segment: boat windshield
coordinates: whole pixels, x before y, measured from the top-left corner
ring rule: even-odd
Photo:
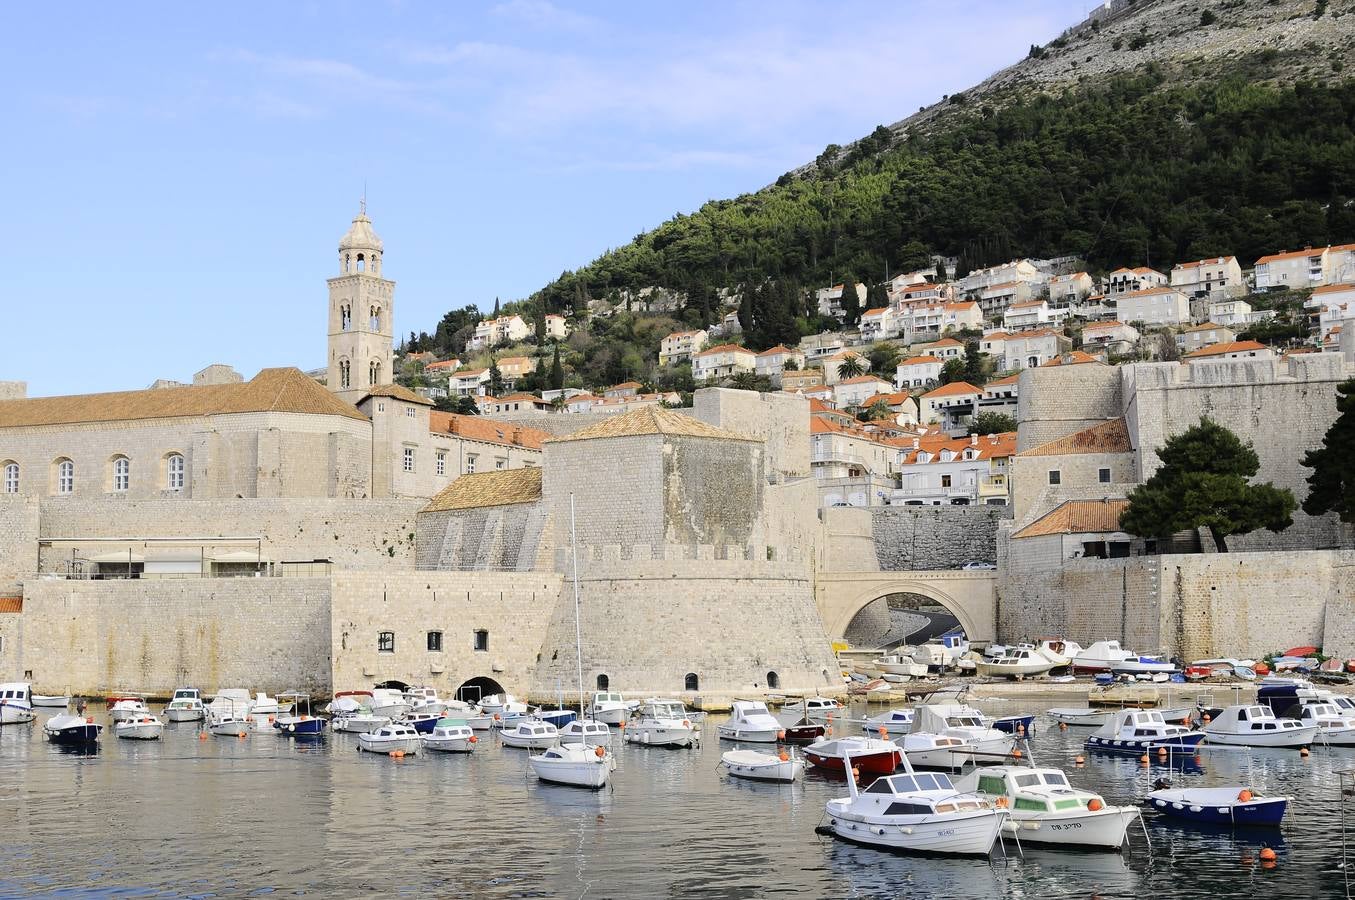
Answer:
[[[982,723],[978,719],[967,716],[953,716],[947,718],[947,724],[952,727],[982,727]]]
[[[677,703],[651,703],[648,708],[651,716],[657,718],[681,718],[684,714],[683,706]]]
[[[1018,775],[1015,780],[1018,787],[1029,787],[1041,784],[1041,778],[1039,774],[1031,773],[1027,774]]]
[[[953,790],[953,786],[948,776],[940,773],[916,773],[912,775],[891,776],[888,780],[892,789],[896,793],[911,793],[920,791]]]
[[[1070,786],[1066,778],[1062,773],[1044,773],[1043,777],[1045,784],[1055,786]]]

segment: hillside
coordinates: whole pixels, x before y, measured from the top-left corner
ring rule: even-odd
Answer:
[[[901,270],[932,253],[959,257],[968,268],[1014,256],[1082,255],[1095,267],[1166,262],[1224,252],[1247,258],[1287,247],[1347,239],[1355,232],[1349,198],[1355,195],[1355,97],[1345,65],[1355,61],[1355,0],[1323,4],[1305,0],[1229,2],[1207,8],[1181,0],[1140,0],[1103,19],[1081,24],[986,81],[844,148],[830,145],[818,159],[757,193],[708,203],[691,215],[679,216],[549,284],[533,298],[553,310],[569,310],[580,297],[657,286],[693,295],[775,277],[815,285],[849,271],[862,278]]]

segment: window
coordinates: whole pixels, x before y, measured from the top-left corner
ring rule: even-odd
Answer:
[[[369,385],[374,386],[378,384],[379,367],[380,369],[379,362],[373,361],[369,365]]]
[[[168,490],[183,490],[185,483],[185,461],[182,455],[175,453],[168,456],[166,462],[166,482]]]
[[[1060,470],[1049,470],[1048,475],[1048,483],[1051,485],[1057,485],[1061,484],[1061,474]]]
[[[941,476],[941,486],[946,488],[951,487],[952,483],[952,475],[946,474]]]
[[[766,681],[768,689],[779,689],[780,686],[779,675],[776,671],[769,671],[766,676]]]
[[[1107,484],[1111,482],[1111,472],[1110,468],[1100,468],[1098,471],[1098,480],[1100,483]]]
[[[72,461],[68,459],[62,459],[57,462],[56,473],[56,493],[61,494],[72,494],[74,490],[74,466]]]
[[[405,447],[403,450],[403,471],[411,473],[415,471],[415,449],[411,447]]]
[[[378,633],[378,639],[377,646],[378,652],[387,653],[395,653],[395,636],[393,631],[382,631]]]
[[[416,417],[416,409],[411,406],[405,409],[406,416],[411,418]]]
[[[500,471],[506,467],[506,459],[502,458],[496,458],[495,463],[495,468]]]
[[[609,691],[609,677],[605,674],[599,674],[596,678],[596,690],[601,691]]]
[[[687,673],[684,679],[684,690],[689,691],[695,691],[699,689],[699,676],[695,673]]]
[[[489,647],[489,631],[480,629],[473,632],[473,649],[476,651],[488,651]]]
[[[112,490],[115,492],[125,492],[129,489],[130,473],[130,463],[127,457],[117,457],[113,460],[112,475]]]
[[[427,650],[430,652],[442,652],[443,648],[443,632],[439,631],[429,631],[427,634]]]
[[[17,494],[19,491],[19,467],[17,463],[11,462],[4,465],[3,476],[4,492],[8,494]]]
[[[348,360],[340,360],[339,365],[339,372],[340,388],[351,388],[351,366]]]
[[[435,470],[437,475],[442,476],[446,474],[446,451],[437,451],[435,458]]]
[[[466,458],[466,474],[474,474],[476,470],[476,466],[477,456],[474,454],[469,454]]]

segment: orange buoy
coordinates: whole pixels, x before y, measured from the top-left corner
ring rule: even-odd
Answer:
[[[1014,749],[1012,752],[1012,757],[1015,759],[1021,759],[1023,755],[1021,749]]]
[[[1085,758],[1081,755],[1076,756],[1074,761],[1075,765],[1082,766],[1085,762]]]
[[[203,732],[199,732],[198,740],[202,741],[207,739],[207,734],[204,730]]]
[[[1026,730],[1024,724],[1018,723],[1017,728],[1017,734],[1025,734]]]
[[[830,736],[833,734],[833,727],[830,725],[828,725],[825,730],[825,735]]]
[[[1066,722],[1060,722],[1059,724],[1060,730],[1065,730],[1069,727],[1068,726]]]
[[[1207,713],[1204,713],[1201,720],[1203,724],[1207,724],[1211,721],[1212,717]]]
[[[1306,747],[1302,747],[1299,752],[1301,757],[1305,757],[1309,756],[1309,749]]]
[[[860,772],[859,767],[853,766],[851,770],[854,779],[859,778]]]
[[[405,755],[405,751],[396,749],[390,753],[391,757],[397,759],[402,759]]]
[[[605,757],[606,753],[605,749],[601,746],[597,746],[595,749],[595,756],[600,759]]]
[[[1145,767],[1149,765],[1149,755],[1145,754],[1140,757],[1140,761],[1141,765]]]
[[[682,726],[685,728],[690,727],[690,723],[689,720],[684,719],[682,722]]]
[[[622,720],[619,724],[619,729],[624,730],[627,726],[627,720]]]
[[[242,731],[238,733],[238,738],[244,738],[247,736],[247,732]]]
[[[1166,747],[1159,747],[1157,753],[1158,757],[1165,757],[1169,754]]]
[[[790,760],[790,756],[786,751],[782,750],[779,754],[778,757],[781,762],[787,762]]]
[[[496,721],[500,721],[500,714],[495,713],[492,718]]]
[[[1101,810],[1105,806],[1100,798],[1093,798],[1088,802],[1087,809],[1094,812]]]
[[[1005,796],[1001,796],[996,799],[995,804],[998,808],[1006,808],[1009,804],[1008,798]]]
[[[1264,862],[1273,862],[1278,858],[1275,850],[1269,847],[1263,847],[1259,852],[1258,857]]]
[[[1251,791],[1245,788],[1239,792],[1238,799],[1242,802],[1248,802],[1253,799],[1253,795]]]
[[[786,732],[783,730],[777,732],[777,740],[784,740],[786,737]]]
[[[468,743],[474,744],[478,742],[478,737],[472,734],[468,739]]]
[[[884,726],[880,726],[877,730],[881,738],[887,737],[888,733],[888,729]]]

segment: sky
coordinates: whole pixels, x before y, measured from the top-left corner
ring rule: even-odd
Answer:
[[[431,331],[448,308],[526,297],[558,275],[703,202],[759,189],[834,143],[846,143],[983,79],[1084,17],[1087,3],[1062,0],[951,2],[796,2],[569,3],[546,0],[339,3],[129,4],[21,4],[7,9],[0,73],[7,87],[6,139],[0,142],[4,292],[0,380],[27,380],[30,396],[138,389],[161,377],[185,381],[206,364],[228,362],[248,378],[266,366],[320,367],[325,360],[327,279],[338,273],[337,245],[366,192],[368,212],[385,245],[384,274],[396,281],[395,331]]]

